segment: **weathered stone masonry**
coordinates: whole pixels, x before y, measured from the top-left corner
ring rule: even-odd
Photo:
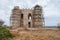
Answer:
[[[35,5],[33,9],[20,9],[19,6],[15,6],[13,10],[12,11],[11,18],[10,16],[12,27],[13,28],[26,28],[24,27],[29,28],[40,28],[44,26],[44,19],[42,11],[42,7],[38,5],[36,5],[36,7]]]

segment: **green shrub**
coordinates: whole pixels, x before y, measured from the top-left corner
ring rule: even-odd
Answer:
[[[0,40],[6,40],[13,37],[13,36],[10,32],[9,30],[4,27],[0,27]]]

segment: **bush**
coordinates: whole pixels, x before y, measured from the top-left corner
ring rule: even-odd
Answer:
[[[13,36],[10,32],[9,30],[4,27],[0,27],[0,40],[8,40],[8,39],[13,37]]]

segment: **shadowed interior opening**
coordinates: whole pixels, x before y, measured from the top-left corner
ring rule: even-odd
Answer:
[[[23,14],[21,14],[21,19],[23,19]]]
[[[28,22],[28,26],[30,29],[31,25],[31,22]]]

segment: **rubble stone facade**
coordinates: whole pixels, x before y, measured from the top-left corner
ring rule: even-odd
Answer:
[[[44,26],[44,19],[42,11],[42,7],[38,5],[36,5],[31,9],[20,9],[19,6],[15,6],[12,11],[12,13],[10,19],[12,27],[13,28],[26,28],[24,27],[29,28],[40,28]]]

